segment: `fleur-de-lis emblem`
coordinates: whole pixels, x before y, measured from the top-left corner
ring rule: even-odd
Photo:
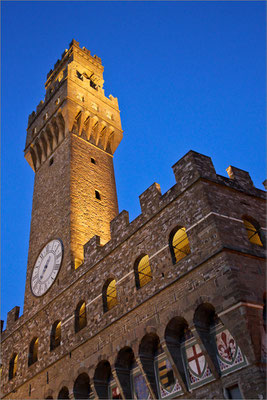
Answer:
[[[231,362],[232,361],[233,361],[235,356],[236,350],[236,344],[233,338],[230,334],[231,333],[227,332],[228,334],[225,333],[225,331],[220,335],[217,347],[218,347],[218,351],[221,357]]]

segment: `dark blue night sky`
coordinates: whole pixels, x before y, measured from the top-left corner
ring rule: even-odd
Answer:
[[[115,171],[120,212],[124,209],[129,211],[131,221],[140,213],[138,196],[155,181],[159,183],[164,194],[175,182],[171,167],[175,162],[191,149],[212,157],[217,173],[226,175],[225,170],[230,164],[250,172],[255,185],[263,189],[262,183],[265,178],[265,2],[250,1],[226,2],[181,2],[127,2],[31,1],[27,2],[1,1],[1,90],[1,163],[2,202],[1,206],[2,252],[1,266],[2,311],[1,318],[6,320],[6,312],[18,304],[22,312],[26,269],[34,175],[23,156],[28,116],[36,107],[45,94],[44,85],[47,74],[73,38],[101,58],[104,66],[105,93],[118,97],[124,134],[124,138],[114,156]]]

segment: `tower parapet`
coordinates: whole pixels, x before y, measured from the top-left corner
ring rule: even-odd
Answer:
[[[68,133],[71,132],[81,137],[109,154],[113,154],[122,138],[122,133],[118,100],[111,95],[106,98],[103,87],[103,68],[100,58],[95,55],[91,56],[90,51],[84,47],[80,49],[78,41],[72,40],[68,49],[63,52],[61,59],[56,62],[53,69],[48,73],[45,85],[46,92],[45,99],[40,101],[36,109],[29,115],[25,151],[25,157],[35,172],[54,151]]]

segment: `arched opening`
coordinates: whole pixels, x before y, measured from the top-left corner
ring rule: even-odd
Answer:
[[[53,118],[52,122],[51,120],[51,124],[53,131],[53,132],[55,139],[56,145],[60,144],[59,143],[59,129],[55,118]]]
[[[63,117],[61,113],[60,112],[57,116],[57,121],[59,129],[59,136],[61,140],[62,140],[65,135],[65,122]]]
[[[36,149],[37,153],[38,161],[39,159],[39,164],[43,163],[42,162],[42,160],[44,157],[42,149],[38,139],[36,139],[35,144]]]
[[[47,150],[47,144],[45,136],[45,134],[43,131],[40,138],[40,142],[42,143],[42,147],[44,151],[44,155],[46,159],[48,153]]]
[[[155,358],[158,354],[162,353],[162,349],[160,345],[159,337],[154,333],[147,333],[142,339],[139,346],[139,356],[145,373],[156,398],[159,398],[159,396],[156,378],[155,370],[154,366]]]
[[[105,312],[111,309],[116,306],[118,302],[117,298],[116,281],[115,279],[109,278],[111,279],[107,280],[103,287],[103,294],[102,292],[103,300],[103,306],[104,312]]]
[[[90,386],[90,382],[89,377],[86,373],[82,373],[76,378],[73,389],[74,397],[76,399],[89,399],[90,393],[91,391]]]
[[[46,128],[47,141],[48,149],[49,147],[48,154],[49,156],[53,150],[56,146],[56,139],[53,134],[52,131],[52,125],[49,124]]]
[[[215,309],[211,304],[207,303],[203,303],[199,305],[195,311],[193,321],[200,338],[206,349],[218,373],[220,374],[220,369],[217,358],[217,348],[215,335],[213,334],[215,326],[219,321],[219,320],[216,314]]]
[[[110,363],[106,360],[104,360],[99,362],[96,368],[94,376],[94,386],[96,391],[99,398],[100,399],[108,399],[109,397],[109,384],[112,376],[111,371]]]
[[[75,330],[76,334],[78,332],[85,327],[87,323],[86,312],[86,304],[83,300],[81,301],[80,301],[75,311]]]
[[[115,367],[117,374],[119,380],[124,394],[125,399],[132,399],[135,397],[134,396],[132,392],[131,371],[135,364],[135,357],[133,352],[131,348],[129,347],[123,347],[119,352],[115,363]]]
[[[171,253],[173,264],[175,264],[182,259],[187,256],[191,252],[188,238],[185,227],[178,227],[180,228],[176,228],[171,232],[169,240],[170,251]]]
[[[57,398],[60,399],[69,399],[69,391],[67,387],[65,386],[60,389],[62,390],[60,390]]]
[[[250,217],[243,217],[243,222],[247,232],[248,240],[253,244],[263,247],[263,234],[262,234],[260,226],[258,222],[254,220]]]
[[[78,111],[78,112],[73,122],[72,130],[71,131],[76,134],[78,134],[80,125],[81,123],[82,111]]]
[[[134,268],[135,277],[136,285],[137,289],[140,289],[152,280],[152,274],[148,255],[142,255],[136,260]]]
[[[183,349],[185,341],[191,337],[192,337],[191,331],[189,329],[187,321],[181,317],[174,317],[168,322],[165,332],[165,337],[166,343],[171,355],[184,383],[187,385],[187,380],[186,365],[184,361],[184,354]]]
[[[213,306],[208,303],[203,303],[197,307],[194,316],[194,323],[197,331],[219,375],[225,375],[232,371],[239,369],[247,365],[247,361],[246,358],[239,347],[235,339],[224,325],[217,315]]]
[[[12,357],[9,364],[9,380],[13,379],[16,375],[17,374],[18,360],[18,355],[16,352]]]
[[[30,366],[35,363],[38,359],[38,338],[34,337],[36,338],[33,338],[30,344],[29,349],[28,362],[28,366]]]
[[[174,317],[169,322],[165,331],[165,338],[167,346],[183,381],[188,390],[192,390],[213,380],[214,378],[209,367],[204,353],[203,352],[203,347],[199,345],[191,331],[186,320],[181,317]]]
[[[50,339],[50,350],[54,350],[56,347],[60,346],[61,342],[61,321],[55,321],[52,327]]]
[[[37,159],[36,154],[32,147],[30,148],[30,152],[32,160],[34,170],[36,170],[37,166]]]

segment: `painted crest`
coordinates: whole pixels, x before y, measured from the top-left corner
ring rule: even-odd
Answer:
[[[204,355],[199,345],[195,344],[187,349],[186,348],[186,353],[189,367],[192,373],[197,376],[200,377],[202,376],[205,370],[206,366],[206,360]]]
[[[219,355],[222,359],[224,362],[232,364],[236,356],[237,351],[237,347],[236,343],[234,339],[228,330],[226,330],[217,335],[216,339],[217,343],[217,347]]]
[[[217,352],[217,356],[219,363],[220,368],[222,375],[225,375],[232,372],[237,369],[239,369],[247,365],[247,360],[235,340],[227,328],[226,330],[223,325],[216,327],[216,338]]]

